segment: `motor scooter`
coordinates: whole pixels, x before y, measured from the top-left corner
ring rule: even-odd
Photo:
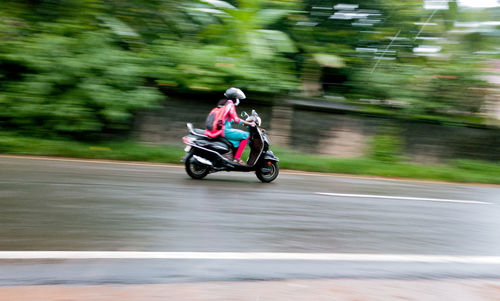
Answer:
[[[270,142],[265,130],[260,128],[261,124],[261,119],[254,109],[250,115],[243,111],[241,116],[245,118],[247,122],[253,122],[256,126],[249,126],[250,139],[249,140],[250,154],[248,160],[245,165],[233,162],[234,156],[236,149],[226,138],[222,137],[210,138],[206,136],[203,129],[195,129],[191,123],[187,123],[187,127],[189,131],[189,135],[183,137],[183,142],[187,145],[185,149],[186,153],[182,159],[185,164],[185,168],[188,175],[194,179],[202,179],[210,173],[222,171],[235,171],[246,172],[255,171],[257,178],[261,181],[267,183],[271,182],[277,178],[279,171],[278,159],[270,149]]]

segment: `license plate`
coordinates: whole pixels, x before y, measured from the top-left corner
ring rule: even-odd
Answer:
[[[190,147],[189,145],[185,147],[184,151],[187,152],[191,150],[191,145]]]

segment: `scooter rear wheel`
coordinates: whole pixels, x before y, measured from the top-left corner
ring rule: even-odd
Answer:
[[[279,166],[277,162],[275,161],[267,161],[265,165],[261,167],[256,170],[256,175],[259,180],[265,183],[267,183],[271,182],[276,179],[279,173]]]
[[[191,156],[185,160],[185,168],[186,172],[191,178],[196,179],[201,179],[208,175],[209,171],[209,167],[199,163]]]

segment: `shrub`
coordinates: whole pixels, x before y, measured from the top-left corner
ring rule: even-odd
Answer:
[[[401,157],[401,153],[403,149],[403,144],[396,130],[392,129],[385,129],[373,136],[371,141],[370,156],[374,159],[385,162],[395,162],[400,161]]]

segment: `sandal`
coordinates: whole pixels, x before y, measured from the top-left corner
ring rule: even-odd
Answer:
[[[247,165],[246,162],[240,159],[234,159],[233,162],[240,165]]]

